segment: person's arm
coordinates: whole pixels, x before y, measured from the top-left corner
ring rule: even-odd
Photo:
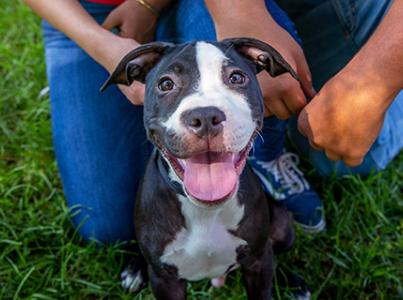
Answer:
[[[305,95],[312,97],[315,93],[312,86],[311,76],[302,49],[294,39],[282,28],[277,24],[268,12],[264,0],[247,1],[239,0],[205,0],[206,4],[214,22],[218,40],[231,37],[253,37],[268,43],[278,50],[290,65],[294,68],[301,79],[301,84],[287,74],[282,75],[274,79],[267,74],[263,72],[258,75],[259,80],[265,100],[266,114],[271,113],[275,114],[279,118],[285,119],[299,112],[306,104],[306,99]]]
[[[308,137],[313,147],[323,149],[329,158],[335,160],[344,160],[346,164],[352,166],[359,165],[378,136],[383,124],[385,113],[397,94],[403,87],[403,21],[403,1],[394,1],[389,11],[370,39],[348,64],[334,77],[327,82],[318,94],[304,109],[301,113],[298,120],[299,130]]]
[[[112,70],[122,56],[130,50],[137,46],[137,42],[127,39],[123,39],[104,29],[96,23],[94,19],[84,10],[77,0],[24,0],[39,16],[46,20],[73,40],[94,59],[110,71]]]
[[[141,43],[149,41],[153,33],[153,29],[157,19],[156,15],[148,9],[134,0],[127,0],[110,13],[105,22],[104,27],[100,26],[84,9],[77,0],[23,0],[35,12],[65,34],[74,41],[96,61],[103,66],[111,73],[122,57]],[[127,97],[135,104],[141,104],[145,88],[139,84],[128,87],[121,88]],[[147,2],[151,4],[158,10],[163,9],[172,0],[148,0]],[[121,27],[123,33],[121,36],[114,34],[109,30],[115,26]]]

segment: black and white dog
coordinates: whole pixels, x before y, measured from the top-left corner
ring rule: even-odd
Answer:
[[[138,47],[123,58],[102,89],[112,83],[129,85],[135,80],[147,83],[144,105],[144,123],[149,139],[156,147],[147,167],[138,195],[135,212],[135,229],[141,252],[144,256],[135,258],[133,262],[122,274],[123,286],[132,290],[138,290],[149,277],[155,298],[178,300],[186,298],[186,279],[191,281],[212,277],[213,285],[221,285],[226,274],[240,266],[247,291],[248,299],[271,299],[271,291],[273,271],[273,253],[287,248],[293,243],[294,233],[287,212],[278,206],[269,205],[256,177],[245,163],[255,137],[263,122],[263,99],[255,74],[264,69],[272,76],[288,73],[298,80],[297,75],[276,50],[261,41],[249,38],[235,38],[217,42],[194,42],[177,45],[155,42]]]

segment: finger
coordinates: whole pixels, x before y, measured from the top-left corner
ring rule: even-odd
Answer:
[[[318,151],[320,151],[324,149],[322,148],[317,144],[312,141],[312,140],[309,140],[310,146],[314,149]]]
[[[343,159],[342,158],[342,157],[336,153],[330,150],[326,149],[325,152],[326,156],[330,159],[335,161]]]
[[[136,27],[134,23],[129,20],[126,20],[126,21],[119,24],[119,31],[120,29],[119,35],[122,37],[126,38],[130,38],[138,40],[138,39],[134,38],[136,37]]]
[[[283,101],[287,108],[291,113],[295,115],[299,113],[305,106],[307,103],[307,101],[303,92],[301,89],[299,84],[290,84],[282,98],[283,98]]]
[[[346,166],[352,167],[360,165],[363,162],[364,158],[365,157],[354,157],[356,158],[350,157],[343,157],[344,162]]]
[[[120,29],[119,34],[121,37],[126,38],[134,38],[135,34],[135,31],[133,30],[131,30],[124,27],[127,27],[122,24],[119,29]]]
[[[284,120],[289,118],[292,114],[288,109],[283,100],[279,98],[275,98],[277,99],[265,99],[265,105],[270,112],[274,114],[277,118]]]
[[[300,59],[297,61],[299,62],[298,67],[298,74],[300,78],[300,84],[302,89],[304,93],[309,99],[314,97],[316,94],[316,92],[313,86],[312,80],[312,76],[305,58],[304,54],[302,52]]]
[[[121,23],[119,17],[119,13],[118,15],[114,9],[111,13],[109,13],[105,20],[102,24],[102,28],[103,27],[108,30],[112,30],[112,29],[121,25]]]
[[[274,115],[266,105],[264,105],[264,117],[274,116],[272,115]]]
[[[308,138],[311,141],[313,134],[312,135],[312,130],[310,126],[308,118],[308,114],[306,111],[306,109],[303,109],[300,113],[298,117],[297,124],[298,131],[304,136]]]
[[[138,82],[136,82],[134,87],[130,87],[135,90],[133,92],[135,93],[137,101],[136,100],[136,105],[143,105],[144,103],[145,89],[145,85]]]
[[[120,85],[118,85],[123,94],[124,94],[129,101],[135,105],[143,105],[144,101],[144,99],[145,85],[138,82],[133,82],[130,86]]]

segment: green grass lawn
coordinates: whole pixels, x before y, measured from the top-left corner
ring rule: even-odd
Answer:
[[[39,19],[18,1],[2,1],[0,12],[0,242],[0,299],[134,299],[120,288],[119,273],[123,265],[124,251],[115,246],[98,249],[91,245],[84,244],[75,233],[69,221],[52,149],[48,97],[38,97],[40,90],[47,86]],[[278,262],[303,275],[314,294],[314,299],[403,299],[402,280],[403,267],[402,210],[403,155],[399,156],[384,172],[366,179],[351,177],[337,181],[320,179],[312,172],[310,178],[320,192],[325,203],[328,226],[326,233],[311,237],[298,232],[296,244],[288,254],[277,257]],[[226,286],[221,290],[212,289],[207,281],[189,285],[189,299],[245,299],[245,294],[238,273],[231,276]],[[135,299],[151,299],[150,289],[146,289]],[[276,299],[289,299],[283,290],[275,290]]]

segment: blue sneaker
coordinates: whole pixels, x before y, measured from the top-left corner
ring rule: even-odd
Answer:
[[[323,231],[326,225],[324,214],[323,205],[317,193],[310,187],[301,170],[298,170],[299,158],[296,154],[288,152],[283,152],[274,160],[266,162],[259,160],[252,156],[247,158],[253,170],[259,178],[266,192],[276,200],[282,202],[293,215],[294,221],[302,227],[304,231],[311,233],[317,233]]]

